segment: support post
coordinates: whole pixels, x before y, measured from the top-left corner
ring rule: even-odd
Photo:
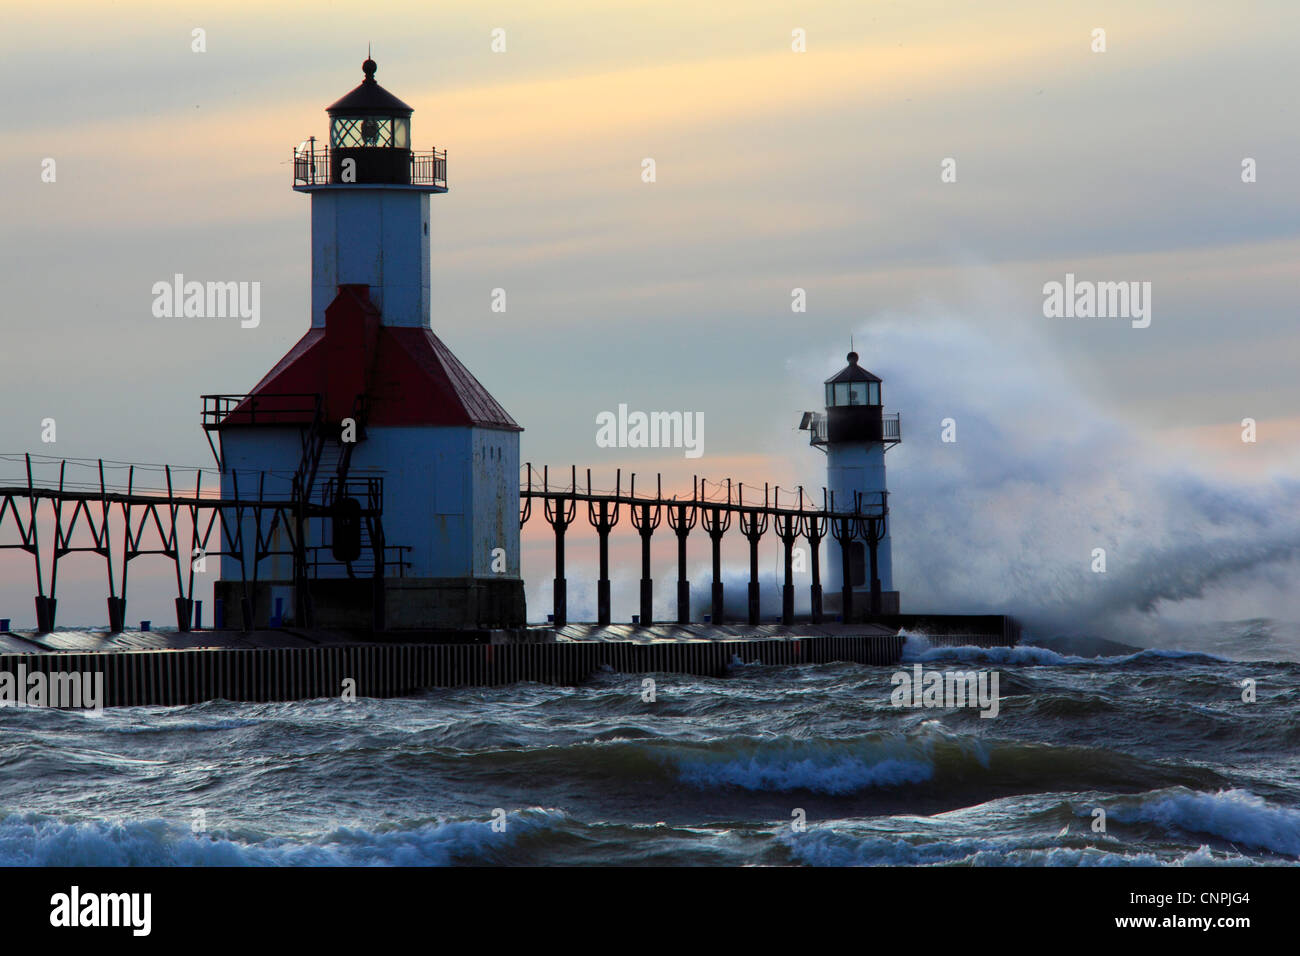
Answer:
[[[576,516],[576,498],[559,495],[552,496],[548,494],[549,470],[544,467],[543,493],[544,497],[544,513],[555,534],[555,577],[553,587],[553,625],[558,629],[567,625],[567,581],[565,575],[565,532]],[[572,489],[576,494],[576,468]]]
[[[867,516],[862,519],[869,552],[870,612],[874,617],[882,613],[882,589],[878,571],[878,546],[883,533],[885,519],[883,497],[882,493],[882,512],[880,516]]]
[[[564,540],[565,530],[563,526],[556,526],[555,531],[555,556],[556,568],[553,586],[553,623],[558,628],[563,628],[567,623],[567,580],[565,576],[565,553]]]
[[[372,617],[372,628],[375,633],[383,633],[386,629],[386,568],[385,561],[386,545],[382,522],[382,515],[377,511],[373,518],[368,519],[373,552]],[[376,503],[372,494],[369,503],[373,507]]]
[[[683,625],[690,623],[690,585],[687,575],[687,536],[696,523],[698,512],[694,502],[696,496],[693,492],[693,503],[689,506],[683,503],[671,506],[668,510],[669,522],[677,537],[678,578],[677,585],[677,623]]]
[[[597,527],[599,542],[599,571],[597,605],[598,624],[602,626],[611,624],[611,603],[609,573],[608,538],[610,529],[608,505],[608,500],[600,500],[599,505],[600,518]]]
[[[802,516],[800,520],[800,529],[810,547],[810,572],[811,576],[810,597],[810,610],[812,624],[822,624],[824,619],[822,587],[820,573],[820,551],[821,543],[827,531],[827,520],[824,513],[811,512]]]
[[[840,526],[845,529],[840,539],[841,549],[842,577],[842,621],[846,624],[851,623],[853,618],[853,590],[851,582],[851,554],[850,549],[853,538],[851,527],[848,519],[841,519]]]
[[[768,526],[769,516],[766,509],[768,504],[768,491],[765,487],[764,508],[740,512],[740,527],[749,544],[750,579],[748,586],[747,622],[752,626],[760,623],[760,589],[758,577],[758,548],[760,541]],[[740,489],[741,499],[739,503],[743,505],[743,484]]]
[[[793,623],[794,603],[794,591],[792,562],[794,545],[799,535],[799,522],[796,515],[792,513],[778,514],[775,530],[783,546],[784,570],[784,579],[782,589],[782,623],[787,626]]]
[[[116,634],[121,633],[124,629],[126,603],[123,598],[110,596],[107,600],[109,616],[109,633]]]
[[[306,549],[306,504],[301,474],[295,474],[293,481],[295,535],[293,568],[294,576],[295,617],[299,627],[310,628],[314,623],[309,591]]]
[[[199,543],[199,511],[197,506],[190,506],[189,511],[191,532],[190,541],[186,559],[187,569],[187,585],[184,596],[190,599],[192,607],[186,617],[188,629],[198,630],[201,626],[201,616],[202,601],[193,601],[196,552],[200,552]],[[194,499],[199,502],[202,498],[202,470],[196,473]]]
[[[653,532],[659,527],[662,517],[661,507],[657,504],[642,503],[632,505],[631,510],[632,521],[641,538],[641,556],[642,572],[640,586],[640,612],[639,621],[642,626],[647,626],[653,623],[653,580],[651,576],[651,540]]]
[[[611,498],[603,497],[597,502],[591,500],[591,486],[590,473],[588,469],[588,512],[589,520],[596,530],[599,538],[599,572],[597,602],[598,625],[607,627],[611,622],[611,613],[608,546],[610,531],[617,525],[619,517],[619,497],[621,489],[621,469],[617,472],[616,487],[612,510],[610,506]]]
[[[35,601],[38,633],[49,633],[54,628],[55,602],[53,596],[47,597],[44,590],[44,581],[42,573],[39,540],[36,497],[31,464],[31,457],[29,453],[25,456],[29,506],[29,519],[28,534],[30,541],[28,548],[34,559],[38,591]]]
[[[872,615],[881,615],[882,599],[881,582],[878,576],[877,555],[878,542],[874,533],[868,540],[870,567],[870,609]]]
[[[878,572],[878,547],[879,543],[887,533],[888,511],[887,492],[881,491],[880,496],[880,513],[878,518],[873,519],[871,523],[870,554],[871,606],[873,615],[880,615],[882,611],[882,587]]]
[[[53,598],[42,595],[38,595],[35,599],[35,605],[37,620],[37,633],[46,634],[54,631],[55,621],[55,614],[57,601]]]
[[[721,576],[721,562],[720,549],[723,536],[730,526],[731,514],[729,508],[724,510],[716,504],[705,507],[701,515],[701,522],[711,541],[712,572],[711,617],[712,624],[717,625],[725,624],[724,587]]]
[[[842,620],[846,625],[853,621],[853,595],[851,573],[851,558],[850,549],[860,517],[857,507],[853,512],[834,513],[834,501],[832,497],[831,503],[830,530],[840,547],[842,580]]]

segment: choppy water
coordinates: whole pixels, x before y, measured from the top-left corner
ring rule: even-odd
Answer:
[[[895,709],[889,702],[891,668],[844,665],[738,668],[725,680],[657,675],[657,701],[642,702],[642,677],[604,674],[578,689],[536,685],[439,691],[408,699],[116,709],[99,715],[45,710],[0,710],[0,862],[8,864],[1053,864],[1295,864],[1300,856],[1300,661],[1276,659],[1232,660],[1223,655],[1167,648],[1090,659],[1044,648],[928,650],[913,641],[907,657],[936,669],[990,668],[1000,673],[1001,714],[984,720],[973,710]],[[1251,627],[1264,634],[1243,657],[1280,656],[1267,621],[1232,626],[1220,649],[1247,646]],[[1240,683],[1258,681],[1258,702],[1242,703]],[[1095,808],[1106,810],[1106,833],[1092,832]],[[791,827],[797,809],[806,814],[806,831]],[[504,812],[504,832],[490,825],[497,810]]]

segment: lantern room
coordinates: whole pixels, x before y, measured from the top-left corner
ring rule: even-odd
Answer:
[[[852,351],[847,354],[848,365],[825,382],[826,409],[823,433],[818,437],[827,442],[883,442],[890,445],[898,440],[897,421],[895,416],[891,421],[883,415],[882,400],[882,379],[860,366],[858,353]]]
[[[849,406],[881,405],[881,388],[882,380],[858,364],[859,355],[855,352],[850,352],[847,358],[850,365],[825,382],[826,396],[825,403],[827,408]]]
[[[364,82],[327,108],[330,124],[330,142],[331,180],[337,183],[353,182],[363,184],[406,184],[411,182],[412,157],[410,119],[413,109],[378,84],[375,78],[377,64],[368,57],[363,64]]]

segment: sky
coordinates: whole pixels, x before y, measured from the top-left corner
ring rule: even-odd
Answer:
[[[433,197],[433,328],[523,426],[523,461],[592,470],[594,485],[611,488],[616,468],[689,491],[692,477],[820,488],[825,462],[794,427],[854,343],[904,422],[904,442],[889,453],[896,581],[916,610],[1014,605],[1065,591],[1079,608],[1093,544],[1118,548],[1107,586],[1133,611],[1151,597],[1205,614],[1283,613],[1297,537],[1289,517],[1300,427],[1296,290],[1300,205],[1296,46],[1300,9],[1288,2],[1089,2],[556,3],[126,3],[0,4],[0,71],[11,113],[0,146],[0,285],[5,293],[0,359],[0,452],[211,467],[198,396],[248,390],[309,326],[308,198],[290,190],[292,145],[326,131],[324,107],[357,84],[369,43],[382,85],[413,106],[413,145],[448,150],[449,193]],[[156,319],[151,286],[179,272],[190,278],[260,282],[262,322],[252,330],[231,319]],[[618,407],[704,413],[704,454],[597,447],[595,416]],[[1045,317],[1043,286],[1070,273],[1083,280],[1151,283],[1151,321]],[[103,616],[95,558],[73,558],[62,620]],[[532,618],[549,594],[549,545],[540,525],[526,529],[525,572]],[[30,617],[30,565],[0,558],[0,616]],[[1209,535],[1223,561],[1181,586],[1151,580],[1161,565],[1196,566]],[[1244,602],[1240,575],[1269,566],[1276,576]],[[632,570],[614,614],[636,612]],[[137,616],[166,610],[145,588]],[[958,422],[957,443],[940,442],[942,418]],[[1243,418],[1257,422],[1257,442],[1241,441]],[[807,311],[792,312],[792,290],[804,289]],[[507,291],[506,312],[490,309],[496,288]],[[56,441],[41,441],[47,418],[57,422]],[[630,531],[615,556],[635,554]],[[993,542],[993,571],[978,562]]]

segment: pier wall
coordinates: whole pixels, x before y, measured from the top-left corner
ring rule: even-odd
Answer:
[[[521,579],[505,577],[427,578],[385,578],[383,590],[384,620],[388,628],[420,630],[433,628],[456,629],[520,627],[526,616],[524,587]],[[227,627],[240,627],[241,599],[247,590],[253,604],[253,629],[295,624],[294,584],[291,580],[257,582],[246,585],[237,580],[214,582],[214,610],[220,606],[222,622]],[[326,627],[364,630],[373,623],[376,590],[373,578],[310,579],[307,584],[317,625]],[[280,597],[281,621],[275,624],[276,597]]]
[[[902,635],[857,635],[647,643],[628,641],[578,641],[520,644],[358,644],[311,647],[225,648],[13,654],[0,655],[0,671],[36,673],[104,673],[105,706],[182,705],[217,699],[257,702],[341,697],[345,679],[355,679],[357,696],[398,697],[433,688],[503,685],[523,681],[567,685],[580,684],[602,668],[625,674],[672,673],[719,677],[736,663],[776,665],[840,662],[888,665],[899,661],[904,641]]]

